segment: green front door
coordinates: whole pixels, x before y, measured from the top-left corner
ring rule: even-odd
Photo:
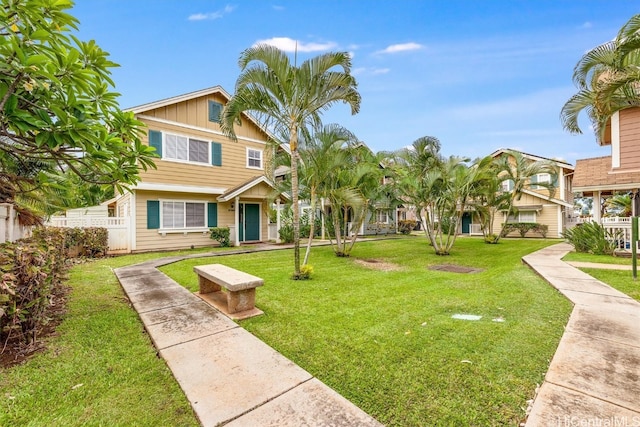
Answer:
[[[464,234],[468,234],[470,233],[470,229],[471,221],[472,220],[471,215],[469,212],[464,212],[462,218],[462,233]]]
[[[256,241],[260,240],[260,204],[245,204],[247,203],[241,205],[240,228],[240,241]]]

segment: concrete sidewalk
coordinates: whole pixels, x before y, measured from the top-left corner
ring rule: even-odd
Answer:
[[[380,426],[381,424],[324,384],[245,330],[157,269],[157,267],[189,258],[236,253],[234,252],[165,258],[117,269],[115,273],[124,290],[143,322],[160,355],[166,362],[185,394],[201,423],[206,427],[224,425],[236,427],[245,426]],[[283,249],[281,245],[270,249]]]
[[[523,257],[523,261],[571,301],[575,306],[540,390],[534,402],[526,426],[603,426],[608,425],[625,426],[640,425],[640,303],[562,261],[562,257],[573,249],[571,245],[564,243],[554,245]]]

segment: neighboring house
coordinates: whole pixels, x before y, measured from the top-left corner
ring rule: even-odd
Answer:
[[[237,141],[230,140],[220,131],[220,112],[230,96],[220,85],[207,89],[153,102],[128,109],[148,127],[143,142],[155,148],[159,158],[155,160],[157,169],[140,170],[140,180],[128,193],[120,195],[110,205],[116,217],[130,217],[130,251],[135,252],[208,246],[214,244],[209,235],[209,227],[230,227],[233,244],[264,241],[268,239],[268,200],[273,191],[273,186],[267,175],[268,146],[269,134],[251,116],[245,115],[236,124]]]
[[[594,197],[593,219],[601,223],[601,205],[603,198],[618,193],[629,193],[633,194],[632,213],[633,217],[640,215],[640,201],[638,197],[640,186],[640,108],[634,107],[615,112],[606,126],[604,137],[598,140],[599,146],[611,146],[611,156],[591,158],[577,160],[575,169],[574,184],[574,191],[583,197]]]
[[[560,237],[570,219],[573,214],[573,194],[572,183],[574,168],[570,163],[556,159],[550,159],[526,153],[520,152],[525,158],[533,162],[540,161],[552,162],[558,171],[556,177],[549,174],[540,174],[531,178],[530,185],[524,190],[520,199],[515,201],[514,206],[517,210],[517,215],[507,216],[507,212],[500,213],[494,224],[493,234],[499,234],[504,222],[534,222],[548,226],[547,237]],[[475,224],[472,212],[464,212],[460,229],[461,234],[482,234],[479,222]],[[490,155],[495,158],[507,155],[518,150],[506,149],[499,149]],[[550,194],[549,189],[537,185],[537,183],[554,183],[555,190]],[[513,183],[505,180],[502,184],[505,191],[510,191]]]

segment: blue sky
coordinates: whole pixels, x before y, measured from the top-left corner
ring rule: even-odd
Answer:
[[[236,2],[188,0],[77,0],[71,13],[80,20],[80,39],[94,39],[120,66],[113,74],[122,107],[125,108],[221,84],[231,94],[239,71],[237,60],[243,50],[261,41],[292,51],[297,40],[299,61],[327,51],[347,51],[353,54],[353,69],[362,98],[360,113],[352,117],[346,106],[337,106],[324,115],[324,122],[344,125],[375,151],[400,149],[425,135],[440,138],[443,154],[475,157],[487,155],[499,148],[513,148],[546,157],[562,158],[574,164],[576,159],[610,154],[608,149],[598,147],[586,117],[581,122],[584,134],[576,137],[562,130],[558,114],[564,103],[575,91],[571,78],[574,65],[587,50],[614,37],[620,27],[634,14],[640,12],[640,1],[630,0],[430,1],[354,1],[350,0],[294,1],[245,0]]]

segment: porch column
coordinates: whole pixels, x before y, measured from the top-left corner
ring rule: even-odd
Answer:
[[[239,212],[239,205],[240,199],[241,198],[237,197],[234,200],[235,210],[234,208],[234,213],[235,235],[235,239],[234,246],[237,246],[236,247],[240,245],[240,236],[239,238],[240,233]]]
[[[640,190],[638,189],[637,189],[632,192],[631,199],[632,203],[631,204],[632,213],[632,217],[635,217],[640,216],[640,213],[638,208],[640,207]]]
[[[601,192],[599,191],[595,191],[593,197],[593,220],[599,224],[601,223]]]
[[[281,206],[280,204],[281,202],[279,197],[276,201],[277,214],[276,217],[277,221],[276,222],[276,242],[277,244],[281,243],[279,232],[281,224],[281,210],[280,212]]]

